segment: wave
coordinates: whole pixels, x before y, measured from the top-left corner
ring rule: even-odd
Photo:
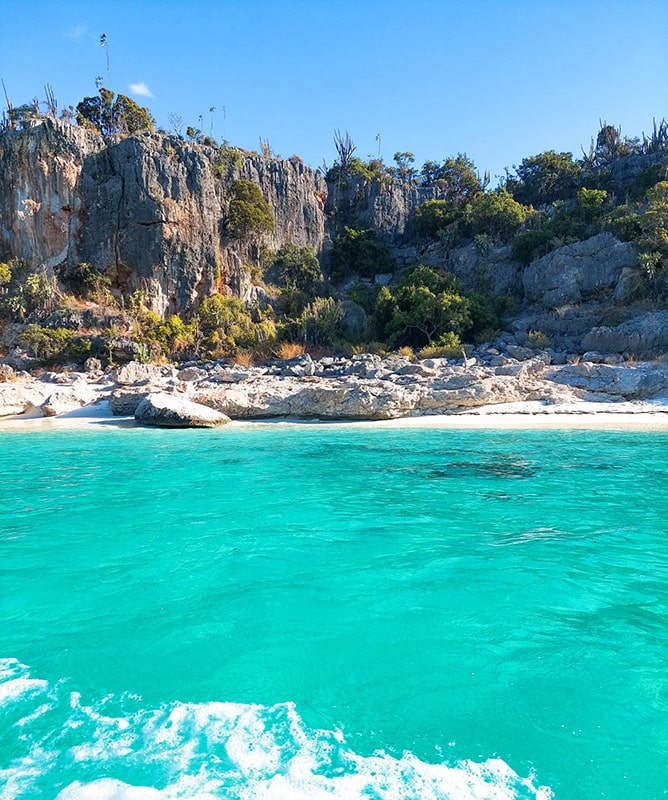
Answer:
[[[108,696],[90,705],[84,704],[79,693],[70,691],[62,680],[55,684],[30,676],[29,669],[14,659],[0,659],[0,787],[6,800],[45,798],[60,800],[314,800],[371,800],[513,800],[521,798],[548,800],[554,796],[549,787],[536,785],[534,776],[522,778],[501,759],[430,764],[406,751],[400,758],[380,751],[366,757],[352,751],[341,731],[308,728],[291,702],[269,706],[224,702],[190,703],[173,702],[155,709],[146,709],[137,695]]]

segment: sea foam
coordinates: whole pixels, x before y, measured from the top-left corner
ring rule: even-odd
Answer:
[[[399,757],[380,751],[364,756],[353,751],[340,731],[308,728],[291,702],[270,706],[227,702],[191,703],[174,702],[158,708],[143,708],[138,697],[107,697],[88,705],[62,681],[54,685],[31,677],[27,668],[12,659],[0,660],[0,717],[5,723],[1,741],[13,753],[10,761],[0,760],[0,782],[6,799],[54,797],[58,800],[265,800],[332,800],[368,800],[372,798],[411,800],[510,800],[521,798],[548,800],[554,795],[548,787],[536,785],[533,777],[520,778],[502,759],[429,764],[407,751]]]

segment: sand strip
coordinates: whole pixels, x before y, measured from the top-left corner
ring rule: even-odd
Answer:
[[[347,421],[282,419],[262,420],[238,420],[220,430],[236,429],[253,426],[319,425],[428,428],[474,429],[562,429],[652,431],[668,431],[668,400],[654,402],[634,402],[612,403],[577,402],[551,406],[535,402],[519,402],[478,407],[469,411],[446,415],[430,415],[378,421]],[[135,427],[134,417],[118,417],[110,414],[108,401],[104,400],[56,417],[42,417],[37,409],[33,413],[0,418],[0,432],[8,431],[23,432],[39,430],[65,430],[107,427]]]

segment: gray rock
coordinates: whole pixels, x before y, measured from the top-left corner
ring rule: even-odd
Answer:
[[[341,305],[343,316],[339,323],[343,332],[349,336],[354,337],[362,336],[366,333],[367,323],[367,314],[363,307],[357,303],[351,300],[342,300]]]
[[[634,266],[637,262],[637,251],[633,244],[620,242],[610,232],[604,232],[584,241],[566,245],[533,262],[523,273],[523,287],[527,299],[533,302],[540,302],[547,308],[556,308],[571,303],[579,303],[588,296],[604,291],[612,292],[624,269]]]
[[[84,128],[45,118],[28,130],[5,132],[0,148],[0,174],[13,176],[0,185],[0,248],[12,256],[26,259],[37,269],[88,261],[107,272],[114,286],[127,296],[137,289],[148,290],[151,309],[164,314],[193,309],[209,292],[219,289],[219,274],[228,275],[228,286],[238,297],[261,304],[266,298],[250,281],[243,264],[253,263],[255,243],[222,236],[232,182],[242,177],[257,184],[273,210],[275,228],[263,241],[273,252],[289,241],[321,251],[325,237],[325,202],[328,188],[322,175],[298,162],[239,153],[238,163],[220,167],[218,151],[162,134],[139,134],[108,141]],[[114,360],[136,357],[136,352],[127,353],[128,342],[117,342]]]
[[[112,371],[112,377],[117,384],[124,386],[137,385],[158,380],[164,377],[172,376],[175,372],[170,368],[164,367],[132,361]]]
[[[668,311],[658,311],[644,314],[626,321],[615,327],[600,326],[594,328],[582,338],[582,347],[588,350],[596,350],[603,353],[624,353],[638,357],[650,357],[657,353],[663,353],[668,352]]]
[[[90,357],[84,361],[84,368],[85,372],[90,373],[97,372],[101,372],[102,368],[102,365],[99,359],[92,357]]]
[[[506,347],[506,351],[510,357],[518,361],[524,361],[532,358],[535,352],[530,348],[511,344]]]
[[[44,416],[51,417],[67,413],[87,404],[70,392],[61,392],[51,393],[41,406]]]
[[[110,394],[109,399],[109,407],[112,414],[119,416],[133,416],[139,404],[152,390],[139,391],[135,390],[117,389]]]
[[[191,382],[205,379],[209,376],[206,370],[193,366],[189,366],[178,371],[177,376],[178,380],[186,382]]]
[[[177,428],[192,427],[217,427],[230,422],[229,418],[224,414],[209,407],[171,395],[160,393],[151,393],[140,402],[135,411],[135,419],[142,424],[161,427]]]
[[[544,375],[555,383],[571,386],[592,393],[630,400],[642,400],[665,395],[668,391],[668,364],[640,364],[633,366],[616,366],[581,361],[580,363],[560,368],[549,368]]]

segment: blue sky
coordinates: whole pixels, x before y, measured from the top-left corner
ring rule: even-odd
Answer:
[[[334,159],[333,130],[349,131],[362,158],[379,153],[390,163],[395,151],[413,151],[417,165],[464,152],[493,177],[527,156],[551,149],[581,154],[599,128],[599,119],[621,126],[624,136],[650,131],[653,117],[668,116],[668,0],[352,0],[197,0],[128,2],[124,0],[2,0],[2,28],[0,32],[0,74],[15,106],[44,95],[43,85],[50,82],[61,107],[95,93],[95,77],[107,78],[105,52],[99,43],[101,33],[108,34],[112,89],[129,95],[150,108],[161,127],[170,128],[170,113],[180,114],[186,125],[196,126],[202,114],[204,132],[210,133],[213,105],[213,136],[248,149],[258,149],[260,137],[269,141],[274,151],[285,157],[297,154],[314,167]]]

